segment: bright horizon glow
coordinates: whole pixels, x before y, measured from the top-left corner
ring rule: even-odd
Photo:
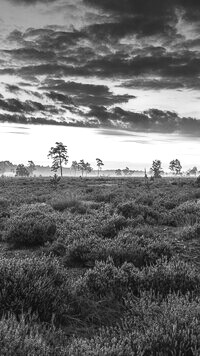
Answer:
[[[31,125],[13,124],[5,123],[0,125],[0,141],[1,161],[8,160],[15,164],[23,163],[27,164],[28,160],[33,160],[35,164],[47,166],[51,164],[51,160],[46,157],[51,147],[54,146],[56,141],[61,142],[68,147],[69,161],[67,167],[70,167],[73,160],[78,160],[83,159],[91,164],[94,169],[96,166],[96,157],[102,159],[104,163],[103,169],[113,169],[129,167],[130,169],[141,170],[150,168],[153,160],[160,159],[164,170],[168,171],[169,162],[173,159],[179,159],[183,167],[183,171],[196,165],[200,170],[200,143],[198,138],[184,137],[177,134],[144,133],[87,128],[67,127],[61,126]]]

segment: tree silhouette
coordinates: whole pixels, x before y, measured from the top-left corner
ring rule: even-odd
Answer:
[[[104,164],[101,159],[97,158],[96,159],[98,170],[98,177],[99,175],[99,174],[101,170],[104,165]]]
[[[24,164],[19,164],[16,168],[16,176],[27,177],[28,177],[30,173],[29,172],[27,168],[27,167],[24,166]]]
[[[127,175],[131,174],[131,172],[129,168],[127,166],[126,168],[122,170],[122,171],[125,176],[129,176]]]
[[[87,162],[85,162],[82,158],[78,164],[78,168],[81,172],[83,177],[85,171],[86,175],[87,173],[91,173],[92,172],[92,168],[90,164]]]
[[[193,168],[188,170],[186,173],[188,175],[195,175],[195,177],[198,170],[196,166],[194,167]]]
[[[152,165],[151,169],[154,175],[154,178],[159,178],[161,177],[161,173],[163,173],[163,171],[161,165],[161,161],[159,160],[154,160],[152,164]]]
[[[13,165],[10,161],[1,161],[0,164],[0,173],[4,174],[6,171],[12,171],[14,166]]]
[[[28,169],[30,175],[32,175],[34,171],[35,169],[36,171],[36,167],[33,161],[28,161],[28,165],[27,169]]]
[[[60,142],[56,142],[56,146],[51,148],[49,152],[48,157],[49,159],[50,157],[53,159],[53,163],[51,169],[52,171],[57,172],[60,168],[60,174],[62,178],[63,174],[63,165],[67,165],[68,161],[67,148],[67,146],[63,145],[64,144]]]
[[[177,175],[181,173],[182,166],[181,165],[180,161],[177,159],[173,160],[172,160],[169,165],[169,169],[174,173]]]
[[[116,168],[115,173],[117,176],[121,176],[122,174],[122,170],[121,169],[117,169]]]
[[[71,170],[74,170],[75,174],[75,176],[78,169],[79,169],[79,165],[77,161],[72,161]]]

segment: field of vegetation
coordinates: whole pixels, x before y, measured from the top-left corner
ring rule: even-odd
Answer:
[[[144,178],[80,178],[62,178],[59,182],[49,178],[0,178],[0,187],[0,352],[1,356],[43,356],[47,355],[70,356],[184,356],[200,355],[200,186],[199,179],[183,178],[170,178],[154,179],[147,184]]]

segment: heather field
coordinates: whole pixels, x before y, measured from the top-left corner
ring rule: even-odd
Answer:
[[[200,183],[198,178],[164,178],[145,181],[143,178],[80,178],[62,178],[59,182],[49,178],[0,178],[0,187],[0,352],[1,356],[44,356],[48,355],[69,356],[196,356],[200,354]]]

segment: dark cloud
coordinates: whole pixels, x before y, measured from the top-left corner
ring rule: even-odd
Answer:
[[[21,89],[19,86],[10,84],[6,84],[5,87],[6,85],[6,90],[7,90],[11,93],[18,93]]]
[[[200,88],[200,79],[196,78],[186,78],[182,77],[178,78],[173,77],[167,78],[163,78],[157,79],[141,77],[141,78],[130,80],[125,81],[119,86],[121,87],[130,89],[157,90],[164,90],[168,89],[172,90],[177,89],[181,90],[185,88],[186,90],[187,88],[199,90]]]
[[[63,94],[56,92],[52,91],[48,93],[46,93],[46,95],[47,97],[54,101],[62,102],[63,103],[69,105],[74,105],[73,99],[66,95],[63,95]]]
[[[117,41],[122,38],[133,34],[137,36],[138,38],[146,36],[153,36],[161,34],[165,36],[175,36],[176,32],[175,28],[163,22],[162,18],[157,17],[156,19],[149,18],[147,19],[144,17],[139,16],[132,18],[118,18],[115,22],[111,22],[100,24],[96,24],[88,26],[85,30],[88,36],[104,41],[107,40],[113,40]]]
[[[94,118],[94,119],[98,120],[99,127],[106,127],[118,129],[127,129],[134,132],[148,132],[171,133],[179,133],[184,135],[188,134],[196,136],[200,136],[200,121],[193,118],[181,118],[177,113],[169,111],[164,111],[156,109],[151,109],[142,113],[135,112],[123,110],[122,108],[118,107],[109,110],[105,108],[97,108],[91,107],[90,111],[87,115]]]
[[[92,105],[103,105],[108,106],[113,105],[119,103],[127,102],[132,99],[136,97],[128,94],[122,95],[117,95],[113,94],[107,86],[103,85],[85,84],[78,82],[66,82],[63,80],[59,80],[55,81],[51,80],[46,82],[46,85],[42,86],[41,89],[47,89],[55,91],[53,92],[64,93],[71,97],[75,105],[89,106]]]
[[[32,5],[38,3],[42,3],[46,4],[55,2],[58,0],[7,0],[15,4],[16,5],[24,4],[27,5]]]
[[[125,0],[121,1],[109,0],[84,0],[85,4],[97,7],[102,9],[111,13],[123,15],[137,15],[149,17],[153,18],[160,17],[164,20],[170,19],[174,13],[176,9],[180,9],[185,11],[185,16],[193,18],[196,13],[200,11],[200,4],[198,0],[168,0],[164,1],[156,0]]]
[[[4,53],[8,54],[13,58],[17,60],[21,60],[26,61],[28,60],[33,61],[53,61],[55,58],[56,57],[54,52],[50,51],[46,51],[38,50],[34,48],[20,48],[18,49],[8,50],[4,50]]]
[[[64,118],[60,117],[59,120],[51,119],[44,117],[40,117],[28,116],[23,113],[4,114],[0,114],[0,122],[9,122],[25,124],[35,124],[56,125],[80,127],[88,127],[99,128],[107,130],[107,134],[116,135],[122,135],[124,129],[126,134],[129,130],[129,135],[134,135],[134,132],[141,132],[148,133],[152,132],[161,133],[179,133],[181,136],[200,137],[200,121],[189,117],[180,117],[177,113],[169,111],[162,111],[157,109],[153,109],[140,113],[123,110],[118,107],[109,110],[104,107],[98,108],[92,107],[88,114],[82,114],[79,120],[73,119],[68,123]],[[59,113],[59,111],[52,107],[52,112]],[[49,108],[49,112],[51,112],[50,107]]]
[[[34,101],[28,100],[24,101],[26,102],[21,102],[20,100],[12,98],[13,99],[0,99],[0,109],[11,112],[16,113],[26,113],[45,110],[45,107],[40,103]]]
[[[123,54],[118,53],[92,60],[85,66],[85,72],[89,71],[92,73],[97,73],[98,76],[104,78],[124,78],[128,79],[132,78],[134,84],[135,79],[137,84],[137,79],[141,77],[146,78],[150,77],[157,85],[162,87],[164,82],[168,83],[166,88],[179,88],[183,87],[194,88],[199,88],[200,62],[200,53],[192,51],[171,52],[156,54],[144,55],[126,56]],[[160,82],[154,78],[161,78]]]

